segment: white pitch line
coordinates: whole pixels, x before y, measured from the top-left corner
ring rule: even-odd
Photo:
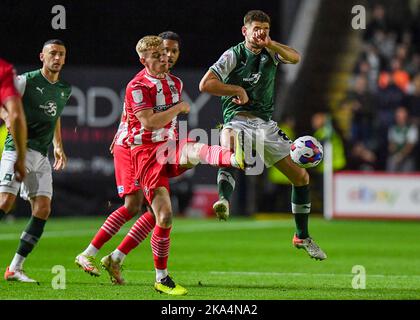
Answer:
[[[236,222],[229,224],[229,222],[217,224],[215,223],[192,225],[178,227],[175,225],[172,232],[176,234],[179,233],[191,233],[207,231],[222,232],[228,231],[243,230],[270,229],[288,228],[292,226],[290,221],[277,221],[279,220],[267,221],[252,221]],[[56,231],[48,231],[43,234],[41,238],[62,238],[90,236],[94,236],[100,227],[96,229],[68,230]],[[20,238],[21,233],[8,233],[4,234],[0,234],[0,240],[15,240]],[[123,227],[118,234],[122,235],[128,232],[128,227]]]
[[[268,272],[252,272],[234,271],[230,272],[218,271],[210,271],[211,274],[219,274],[242,275],[249,276],[254,275],[263,276],[261,275],[268,276],[315,276],[334,277],[339,276],[350,277],[354,277],[354,273],[348,274],[343,274],[337,273],[339,274],[327,273],[290,273]],[[372,274],[366,273],[366,277],[389,278],[419,278],[420,280],[420,275],[392,275],[376,274]]]
[[[287,272],[264,272],[242,271],[184,271],[180,270],[178,271],[174,271],[174,273],[181,274],[199,274],[222,275],[254,276],[284,277],[299,277],[303,276],[320,277],[354,277],[354,274],[350,273],[349,274],[337,273],[338,274],[330,273],[309,273]],[[392,274],[388,275],[382,274],[371,274],[367,273],[366,276],[368,278],[410,278],[420,279],[420,275],[398,275]],[[156,271],[148,270],[124,270],[124,273],[154,274]],[[51,269],[43,268],[33,268],[32,271],[51,272]],[[66,271],[81,273],[79,272],[83,272],[79,269],[73,268]]]

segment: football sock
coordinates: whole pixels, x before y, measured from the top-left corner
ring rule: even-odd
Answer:
[[[167,269],[167,264],[169,253],[170,241],[170,237],[171,227],[167,228],[163,228],[157,225],[156,225],[153,232],[151,239],[151,245],[153,254],[155,269],[163,270]]]
[[[46,220],[41,219],[34,216],[31,216],[29,223],[26,227],[25,231],[23,231],[21,236],[19,245],[16,254],[22,257],[26,258],[33,249],[39,240],[43,232],[45,224],[46,224]],[[16,270],[16,268],[21,269],[23,262],[21,258],[15,255],[16,261],[12,261],[10,270]]]
[[[311,207],[309,185],[304,186],[292,186],[292,212],[294,216],[297,231],[296,233],[299,239],[304,239],[309,237],[308,228],[308,219]]]
[[[17,253],[16,253],[9,267],[9,270],[13,272],[17,270],[22,270],[23,262],[25,261],[25,257],[22,256]]]
[[[6,214],[3,210],[0,209],[0,222]]]
[[[122,263],[124,260],[126,256],[126,254],[125,254],[119,250],[117,249],[116,249],[112,252],[111,257],[111,259],[120,263]]]
[[[152,213],[146,212],[137,220],[128,233],[121,243],[118,247],[118,249],[125,254],[127,254],[141,243],[145,239],[155,226],[155,219]]]
[[[162,269],[164,270],[158,269],[156,269],[156,282],[159,282],[167,276],[168,276],[168,272],[167,269]]]
[[[235,187],[235,181],[233,177],[233,173],[234,169],[232,168],[220,168],[218,171],[217,181],[218,187],[219,200],[223,198],[229,201],[232,193]]]
[[[83,255],[88,256],[96,256],[96,255],[99,251],[96,247],[91,244],[89,244],[87,248],[82,252]]]
[[[90,244],[98,250],[117,233],[124,224],[132,218],[132,216],[126,207],[122,206],[116,210],[108,217],[95,236]],[[87,248],[84,253],[89,250]],[[89,251],[89,253],[93,253],[93,251]],[[93,254],[86,254],[89,255],[95,255]]]
[[[209,164],[213,166],[224,167],[231,167],[231,157],[233,153],[228,149],[215,145],[209,146],[204,144],[199,153],[200,163]]]

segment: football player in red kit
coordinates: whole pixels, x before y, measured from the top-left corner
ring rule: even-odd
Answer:
[[[181,100],[183,84],[181,80],[169,72],[168,56],[164,47],[162,38],[157,36],[146,36],[139,41],[136,47],[141,62],[145,67],[127,85],[125,100],[125,106],[128,118],[129,143],[131,147],[132,161],[136,178],[142,190],[156,217],[156,224],[151,239],[156,275],[155,290],[174,295],[183,295],[187,293],[186,289],[175,283],[168,274],[167,268],[172,222],[172,211],[169,192],[169,178],[177,176],[199,163],[205,163],[220,167],[228,167],[232,166],[243,169],[243,156],[242,152],[234,153],[229,150],[216,145],[211,146],[186,139],[179,139],[177,115],[183,113],[188,113],[190,109],[189,104]],[[122,250],[117,249],[101,260],[111,266],[106,268],[116,282],[122,282],[120,267],[125,256]]]
[[[134,172],[131,159],[131,149],[128,143],[128,119],[124,104],[123,111],[118,129],[110,147],[110,151],[113,155],[116,181],[118,195],[124,199],[124,205],[112,212],[100,228],[86,249],[76,257],[75,263],[86,272],[94,276],[99,276],[100,272],[95,261],[95,257],[104,244],[108,241],[119,231],[121,227],[140,211],[143,203],[144,198],[138,183],[134,178]],[[155,226],[155,219],[152,212],[148,211],[138,218],[132,229],[118,248],[126,255],[143,241]],[[169,68],[171,69],[176,63],[179,57],[180,37],[175,33],[171,31],[166,31],[160,34],[163,40],[165,49],[168,54]],[[112,274],[117,275],[111,279],[120,285],[123,281],[116,269]],[[110,261],[103,261],[106,267],[111,269]]]

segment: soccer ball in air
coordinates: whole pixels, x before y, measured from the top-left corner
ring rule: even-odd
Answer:
[[[315,138],[311,136],[303,136],[296,139],[291,145],[290,150],[290,154],[292,161],[302,168],[309,168],[317,166],[321,162],[323,158],[323,148],[320,142]]]

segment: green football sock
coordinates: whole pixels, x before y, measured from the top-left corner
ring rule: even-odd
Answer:
[[[304,186],[292,186],[292,212],[294,216],[296,227],[296,233],[299,239],[304,239],[309,237],[308,226],[308,220],[311,207],[309,185]]]
[[[235,181],[233,177],[234,168],[220,168],[218,172],[218,176],[217,179],[219,198],[224,198],[229,201],[233,191],[235,187]]]
[[[20,243],[17,252],[20,256],[26,257],[33,249],[39,240],[43,232],[45,224],[46,224],[46,220],[41,219],[31,215],[31,219],[22,234],[20,239]]]

